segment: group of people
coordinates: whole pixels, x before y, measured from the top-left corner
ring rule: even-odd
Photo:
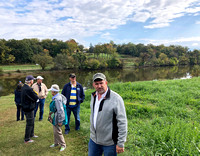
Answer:
[[[75,118],[75,130],[80,130],[80,104],[84,102],[85,96],[84,91],[82,85],[76,81],[76,76],[73,72],[69,76],[70,83],[65,84],[60,94],[60,89],[57,84],[53,84],[49,90],[44,83],[42,83],[43,77],[39,76],[37,78],[37,82],[33,84],[35,78],[31,75],[27,76],[25,80],[25,85],[19,84],[17,85],[21,87],[21,101],[18,102],[15,98],[16,105],[20,105],[26,117],[26,125],[24,143],[30,143],[35,142],[30,138],[35,137],[39,137],[34,134],[34,123],[38,107],[40,108],[39,121],[42,121],[43,117],[44,109],[45,98],[47,97],[48,91],[51,91],[52,96],[52,100],[49,106],[50,110],[48,120],[52,123],[53,127],[54,139],[54,143],[49,147],[55,147],[59,145],[61,146],[60,151],[65,150],[66,146],[65,140],[63,136],[61,127],[65,124],[65,134],[68,134],[70,131],[70,116],[72,111]],[[96,73],[93,77],[93,87],[95,88],[95,92],[92,93],[91,98],[90,106],[91,110],[90,121],[90,138],[88,146],[88,156],[100,156],[103,154],[106,156],[114,156],[118,153],[124,152],[124,144],[126,140],[127,132],[127,120],[125,108],[123,100],[120,95],[110,89],[107,84],[106,76],[102,73]],[[19,120],[19,113],[17,108],[17,120]],[[18,95],[15,92],[15,97]]]

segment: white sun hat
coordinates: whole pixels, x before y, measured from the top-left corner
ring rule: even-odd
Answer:
[[[44,78],[41,76],[37,76],[37,79],[39,79],[43,80]]]
[[[58,85],[57,84],[53,84],[49,90],[48,88],[48,91],[52,91],[59,92],[60,90]]]

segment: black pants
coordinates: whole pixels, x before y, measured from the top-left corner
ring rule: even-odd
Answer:
[[[34,134],[34,110],[30,112],[25,112],[26,119],[26,123],[25,136],[25,141],[29,141],[32,136],[33,138]]]
[[[21,114],[21,120],[24,120],[24,113],[22,109],[22,106],[18,104],[17,106],[16,104],[17,108],[17,121],[20,120],[20,112]]]

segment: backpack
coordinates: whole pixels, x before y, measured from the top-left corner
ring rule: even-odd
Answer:
[[[57,111],[55,105],[55,101],[51,101],[51,102],[49,106],[51,115],[48,119],[48,121],[50,121],[54,126],[55,124],[55,114]],[[62,125],[67,125],[68,123],[67,113],[66,106],[63,102],[63,106],[65,115],[65,119],[63,121]]]

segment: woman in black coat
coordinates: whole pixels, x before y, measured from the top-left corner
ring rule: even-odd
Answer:
[[[22,109],[21,98],[21,92],[22,84],[18,84],[16,89],[14,93],[15,93],[15,103],[17,107],[17,121],[19,121],[20,119],[20,111],[21,113],[21,120],[25,120],[24,119],[24,113]]]

